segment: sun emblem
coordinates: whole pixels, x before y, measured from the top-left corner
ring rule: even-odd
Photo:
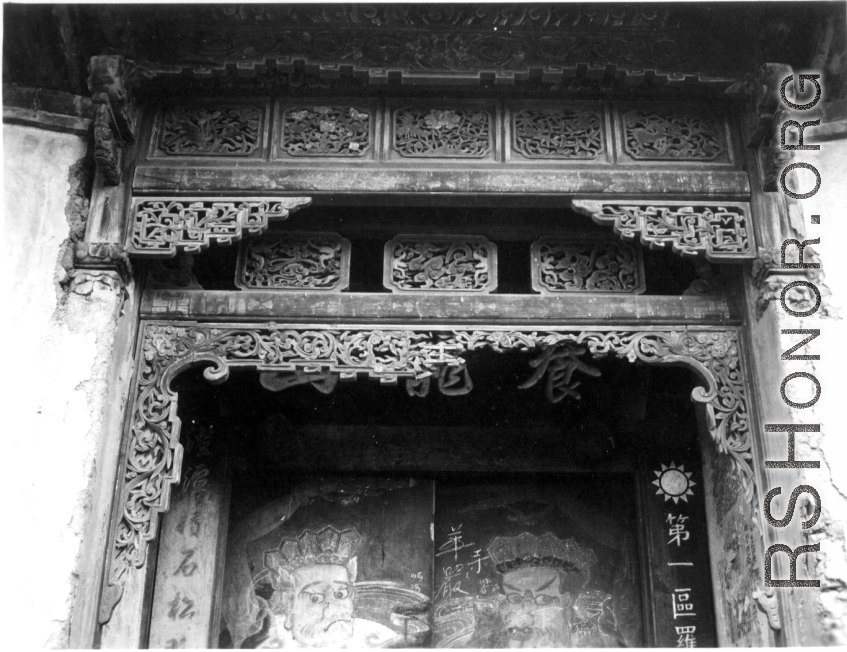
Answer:
[[[679,500],[688,502],[687,496],[693,496],[692,486],[697,484],[691,480],[692,472],[685,472],[684,467],[681,463],[678,468],[673,462],[668,466],[661,464],[661,470],[653,472],[658,478],[651,483],[658,487],[656,494],[664,494],[666,501],[672,499],[676,505]]]

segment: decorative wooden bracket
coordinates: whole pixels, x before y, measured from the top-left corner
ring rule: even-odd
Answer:
[[[597,224],[613,226],[614,231],[625,241],[633,241],[637,235],[642,243],[652,249],[662,249],[670,245],[674,253],[686,257],[704,256],[709,262],[739,262],[756,258],[756,250],[748,204],[737,202],[713,202],[693,203],[669,201],[647,202],[642,200],[622,201],[611,203],[595,200],[573,200],[571,204],[574,211],[591,217]]]
[[[131,213],[131,222],[127,248],[129,254],[144,257],[172,258],[179,252],[195,253],[206,249],[213,241],[222,244],[230,244],[241,239],[243,232],[258,234],[266,230],[270,220],[284,220],[293,212],[312,203],[309,197],[297,197],[199,198],[149,197],[134,200]]]
[[[111,530],[113,539],[100,606],[100,623],[108,622],[123,591],[122,587],[130,573],[145,566],[149,543],[155,539],[160,515],[168,509],[170,487],[179,480],[182,448],[179,442],[180,421],[177,415],[178,395],[170,388],[174,378],[191,366],[206,365],[205,378],[214,383],[225,382],[232,367],[287,374],[337,374],[343,381],[364,374],[386,383],[436,377],[444,367],[464,368],[464,353],[489,347],[496,351],[522,350],[555,351],[564,346],[598,357],[610,356],[652,364],[684,365],[692,369],[704,384],[692,391],[692,400],[704,407],[708,430],[719,452],[728,456],[739,478],[745,500],[752,505],[756,492],[752,461],[752,443],[745,382],[736,331],[719,329],[624,331],[546,331],[371,329],[336,329],[328,326],[292,327],[271,324],[260,326],[191,323],[142,323],[139,361],[133,388],[130,429],[125,435],[122,483],[117,496],[118,517]]]
[[[125,84],[125,63],[123,57],[116,55],[93,56],[89,66],[88,84],[95,107],[94,132],[94,159],[107,185],[116,185],[120,183],[125,147],[135,141],[136,111]]]

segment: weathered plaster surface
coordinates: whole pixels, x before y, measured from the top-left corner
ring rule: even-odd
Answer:
[[[800,239],[821,239],[813,247],[820,255],[823,274],[818,283],[823,301],[817,313],[805,319],[790,315],[780,305],[779,299],[772,301],[760,319],[750,315],[754,355],[752,360],[760,391],[762,423],[820,424],[820,433],[796,433],[796,460],[820,460],[820,469],[789,470],[773,469],[765,471],[764,492],[779,486],[783,493],[773,501],[771,512],[777,520],[786,514],[787,500],[796,486],[807,484],[818,490],[822,505],[822,516],[810,530],[803,530],[799,524],[815,510],[810,496],[802,493],[792,520],[782,529],[765,524],[770,544],[783,543],[792,547],[820,543],[820,552],[801,556],[798,561],[798,579],[819,579],[821,588],[776,588],[785,615],[790,607],[794,615],[783,619],[784,642],[797,645],[847,645],[847,559],[844,528],[847,521],[847,476],[844,472],[847,444],[843,435],[845,382],[845,324],[842,317],[847,306],[847,227],[843,214],[847,199],[847,140],[822,142],[820,151],[797,152],[793,160],[811,163],[820,171],[822,183],[819,192],[812,198],[800,200],[793,209],[792,223]],[[822,388],[820,399],[811,407],[799,409],[788,406],[779,395],[782,380],[794,371],[815,374]],[[820,329],[822,335],[794,355],[821,355],[818,361],[781,361],[781,354],[800,341],[801,335],[781,335],[781,329]],[[786,459],[787,436],[760,432],[764,459]],[[797,404],[811,400],[815,387],[806,380],[794,380],[786,386],[786,397]],[[787,557],[781,553],[775,557],[774,579],[788,579]],[[804,193],[815,185],[812,173],[798,178]],[[810,215],[820,215],[820,225],[811,224]]]
[[[11,611],[4,614],[15,626],[6,629],[5,646],[11,649],[23,646],[67,647],[70,612],[79,572],[80,543],[87,523],[90,487],[107,388],[107,378],[117,319],[123,299],[119,293],[100,291],[84,296],[68,291],[69,243],[81,235],[87,204],[78,186],[80,162],[86,154],[86,142],[78,136],[7,124],[4,128],[4,219],[2,247],[3,279],[10,287],[4,318],[7,329],[5,401],[11,421],[6,430],[4,458],[10,469],[7,508],[3,522],[14,525],[15,536],[5,536],[5,558],[12,562],[4,573],[4,591],[11,600]]]
[[[831,293],[829,297],[823,292],[828,311],[824,318],[790,319],[804,324],[799,328],[821,328],[822,335],[810,348],[822,358],[818,361],[787,363],[798,367],[802,364],[819,379],[822,389],[821,399],[811,408],[797,412],[797,422],[821,422],[821,434],[810,433],[803,437],[797,458],[821,459],[821,469],[807,471],[808,482],[821,494],[823,512],[820,520],[812,529],[810,540],[821,544],[816,574],[821,583],[819,598],[821,644],[847,645],[847,549],[845,545],[845,527],[847,523],[847,473],[845,467],[847,448],[844,425],[847,414],[844,398],[847,393],[847,325],[843,319],[847,314],[847,222],[845,212],[847,205],[847,139],[821,143],[819,151],[797,152],[796,160],[812,163],[821,173],[821,189],[814,197],[801,201],[806,225],[811,214],[820,214],[820,226],[807,226],[808,238],[820,237],[821,243],[814,246],[821,256],[823,282]],[[795,390],[801,397],[791,399],[804,401],[810,399],[808,386],[798,385]]]

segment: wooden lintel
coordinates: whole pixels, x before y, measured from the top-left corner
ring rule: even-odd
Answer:
[[[269,320],[288,323],[399,324],[493,324],[534,326],[618,324],[661,325],[673,324],[700,325],[733,325],[741,322],[741,310],[725,298],[718,296],[613,296],[578,294],[554,296],[497,294],[481,296],[398,295],[383,293],[346,293],[324,294],[299,292],[245,291],[209,291],[159,290],[145,293],[141,309],[141,317],[158,319],[220,321],[244,321]]]
[[[622,169],[618,167],[547,169],[531,168],[506,170],[493,168],[477,169],[443,167],[439,168],[395,168],[356,166],[338,167],[297,167],[268,164],[263,166],[201,167],[193,166],[140,166],[136,171],[133,187],[136,194],[172,192],[260,192],[264,194],[295,192],[309,194],[331,193],[336,195],[371,193],[494,194],[578,194],[582,196],[614,194],[661,196],[688,200],[702,198],[743,200],[749,197],[750,187],[746,172],[736,170],[692,169],[658,170],[654,168]]]

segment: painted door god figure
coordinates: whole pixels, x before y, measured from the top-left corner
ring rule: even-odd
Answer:
[[[353,555],[362,538],[354,527],[339,531],[330,525],[316,532],[306,530],[295,539],[283,540],[279,549],[265,552],[265,565],[273,574],[274,593],[270,601],[271,610],[275,615],[271,625],[270,637],[262,647],[376,647],[395,637],[396,633],[383,625],[366,619],[354,617],[355,584],[357,571],[357,558]]]
[[[524,533],[515,537],[496,537],[487,550],[499,573],[501,590],[505,597],[500,604],[499,613],[502,623],[501,641],[508,648],[571,647],[571,614],[576,596],[588,580],[590,568],[597,561],[593,552],[578,546],[572,539],[562,540],[549,533],[540,536]]]

